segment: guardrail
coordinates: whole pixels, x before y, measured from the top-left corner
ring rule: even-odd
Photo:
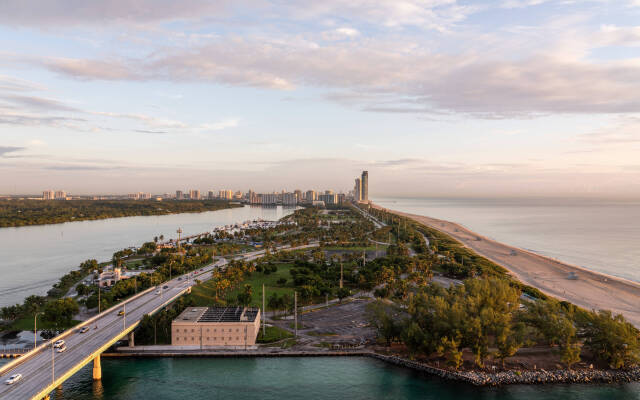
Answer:
[[[60,339],[67,337],[80,327],[88,325],[108,313],[129,302],[134,300],[143,295],[155,289],[157,287],[151,287],[144,291],[137,294],[123,302],[119,303],[79,324],[65,331],[53,338],[40,344],[36,348],[32,349],[24,355],[8,363],[0,368],[0,376],[7,372],[47,347],[49,343],[52,343]]]

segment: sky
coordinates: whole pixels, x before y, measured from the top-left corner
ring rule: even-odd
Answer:
[[[0,194],[35,194],[47,189],[62,189],[74,194],[151,192],[156,194],[190,189],[255,191],[325,189],[347,192],[362,169],[370,172],[370,196],[598,196],[640,198],[640,0],[334,0],[312,1],[254,0],[100,0],[3,0],[0,4]]]

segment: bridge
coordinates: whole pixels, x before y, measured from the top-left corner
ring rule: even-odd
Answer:
[[[128,336],[131,345],[134,341],[133,332],[145,314],[153,314],[172,302],[190,289],[196,279],[203,281],[210,279],[214,270],[227,264],[227,260],[221,259],[197,272],[175,278],[156,287],[150,288],[118,304],[73,328],[66,331],[0,368],[0,399],[32,399],[36,400],[49,399],[50,393],[87,364],[93,362],[93,378],[99,380],[102,376],[100,355],[118,341]],[[65,352],[57,353],[51,344],[62,338],[68,348]],[[17,373],[22,374],[22,380],[12,385],[5,385],[4,381],[10,376]],[[262,250],[241,255],[246,260],[253,260],[263,255],[266,251]],[[283,246],[278,250],[293,250],[316,247],[317,243],[297,247]],[[80,329],[85,326],[89,328],[88,332],[80,333]],[[119,315],[121,310],[125,311],[123,315]]]

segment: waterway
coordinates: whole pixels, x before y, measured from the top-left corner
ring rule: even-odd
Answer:
[[[93,382],[91,364],[84,368],[63,384],[62,389],[54,391],[54,400],[81,400],[188,399],[192,400],[205,399],[279,400],[286,399],[346,399],[355,400],[374,399],[389,400],[393,399],[474,400],[592,400],[640,400],[640,383],[601,385],[520,385],[497,388],[479,388],[427,376],[405,369],[389,365],[378,360],[361,357],[322,357],[318,358],[240,358],[236,359],[188,358],[102,359],[103,378],[101,382]]]
[[[375,198],[375,203],[387,208],[457,222],[478,233],[504,243],[525,249],[572,264],[596,271],[640,282],[640,201],[601,199],[555,199],[535,198],[531,199],[497,198]]]
[[[244,206],[246,207],[196,213],[187,213],[157,216],[147,216],[116,218],[91,221],[82,221],[59,224],[19,227],[15,228],[0,228],[0,307],[22,302],[23,299],[32,294],[44,295],[61,276],[75,268],[86,259],[109,260],[115,251],[131,246],[138,246],[147,241],[153,240],[154,236],[164,235],[165,239],[177,237],[176,230],[182,228],[184,236],[210,231],[215,227],[256,219],[276,220],[293,212],[293,208]]]

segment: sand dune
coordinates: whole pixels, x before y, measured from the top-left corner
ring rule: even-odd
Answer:
[[[506,268],[519,280],[529,285],[537,288],[546,294],[562,300],[566,300],[584,308],[597,310],[604,309],[624,315],[631,323],[640,328],[640,283],[591,271],[580,267],[571,265],[524,250],[503,244],[475,233],[458,224],[429,217],[393,211],[398,214],[406,216],[449,235],[477,253]],[[575,273],[579,279],[574,280],[566,279],[571,272]]]

